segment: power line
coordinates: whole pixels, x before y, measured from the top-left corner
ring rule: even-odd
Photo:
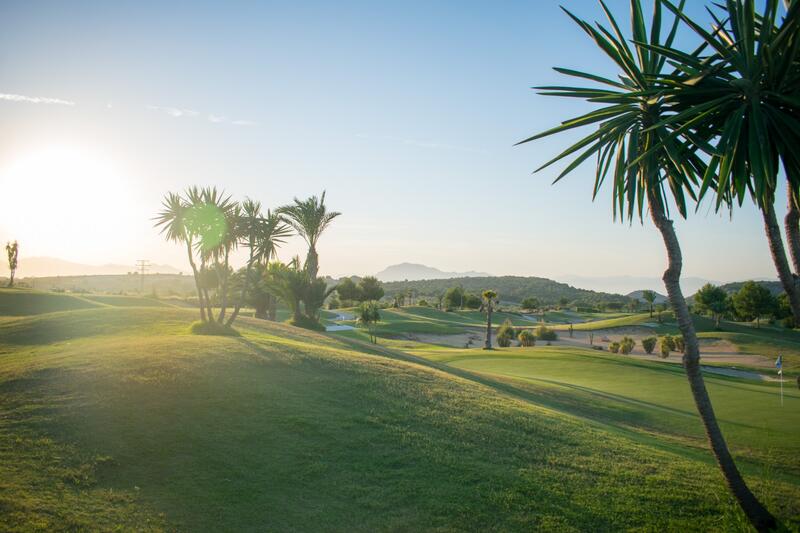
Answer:
[[[151,266],[149,260],[142,259],[136,261],[136,268],[138,269],[140,276],[139,275],[140,287],[140,294],[143,294],[143,288],[144,276],[147,271]]]

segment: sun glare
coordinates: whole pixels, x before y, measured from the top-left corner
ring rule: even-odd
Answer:
[[[0,170],[0,181],[5,192],[9,193],[0,210],[0,224],[20,240],[34,240],[43,245],[57,243],[62,246],[89,237],[95,239],[112,236],[125,221],[122,215],[130,201],[128,183],[111,159],[86,148],[67,146],[51,146],[25,153]]]

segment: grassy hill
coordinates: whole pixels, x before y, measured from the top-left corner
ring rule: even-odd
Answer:
[[[699,423],[684,403],[687,392],[679,374],[655,374],[653,391],[645,391],[651,371],[600,358],[585,364],[583,353],[530,352],[526,379],[509,376],[507,357],[469,359],[467,351],[440,349],[412,354],[381,346],[369,346],[350,337],[313,333],[288,326],[247,319],[239,325],[242,337],[203,337],[187,334],[194,312],[176,308],[101,306],[0,319],[0,531],[107,529],[260,531],[265,530],[681,530],[738,529],[743,522],[707,452],[696,444]],[[800,482],[788,459],[797,455],[796,420],[784,417],[786,428],[777,432],[770,417],[755,421],[773,393],[722,379],[711,391],[714,396],[729,388],[753,413],[745,414],[738,404],[722,409],[725,428],[738,428],[731,436],[754,488],[793,529],[800,527]],[[615,390],[599,394],[590,392],[611,381]],[[797,395],[788,397],[789,411],[796,411]],[[768,440],[754,439],[763,427]]]
[[[545,278],[513,276],[493,276],[491,277],[468,277],[445,279],[393,282],[384,283],[384,288],[387,296],[392,297],[397,294],[403,293],[412,288],[419,297],[434,297],[445,292],[449,287],[461,286],[468,292],[478,294],[487,289],[497,290],[501,301],[520,302],[527,297],[535,297],[545,304],[555,304],[562,298],[583,305],[591,305],[601,302],[626,302],[627,298],[621,295],[604,293],[577,288]]]

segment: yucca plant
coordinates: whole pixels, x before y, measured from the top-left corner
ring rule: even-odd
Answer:
[[[696,201],[696,190],[707,168],[698,153],[697,140],[679,133],[666,119],[676,113],[665,98],[664,74],[672,74],[674,66],[668,64],[669,56],[659,51],[671,49],[681,20],[681,15],[675,15],[662,42],[664,0],[654,0],[649,34],[640,0],[630,0],[632,42],[623,32],[605,3],[601,0],[600,5],[608,21],[608,27],[599,24],[593,25],[564,10],[620,70],[618,80],[560,67],[555,70],[568,76],[594,82],[592,86],[569,86],[539,87],[541,94],[586,100],[600,106],[597,110],[566,121],[559,126],[521,141],[525,143],[580,127],[591,126],[594,131],[537,169],[541,170],[572,155],[572,160],[556,178],[557,182],[587,160],[594,159],[596,166],[593,194],[596,198],[606,178],[611,178],[613,213],[630,221],[636,217],[642,220],[645,205],[665,244],[669,264],[662,278],[686,345],[683,361],[689,384],[712,450],[730,489],[752,524],[759,529],[774,527],[775,520],[748,488],[733,460],[719,426],[700,369],[699,343],[680,284],[682,254],[678,238],[669,215],[670,201],[681,217],[687,215],[687,199]],[[681,3],[675,10],[680,14],[685,2]],[[699,55],[700,50],[686,55],[690,57]]]
[[[727,0],[719,6],[720,11],[709,10],[715,27],[708,31],[690,18],[677,6],[665,0],[665,5],[701,38],[705,54],[687,54],[668,46],[652,51],[667,56],[677,69],[674,75],[663,77],[666,97],[675,113],[661,123],[696,140],[709,159],[699,194],[701,198],[710,191],[715,193],[717,209],[740,205],[750,197],[761,211],[772,259],[796,320],[800,318],[800,292],[794,280],[800,272],[800,151],[800,1],[791,2],[783,19],[779,17],[781,2],[777,0],[766,0],[762,13],[757,12],[755,0]],[[794,268],[794,276],[787,256],[774,206],[781,164],[787,176],[788,213],[784,223]]]

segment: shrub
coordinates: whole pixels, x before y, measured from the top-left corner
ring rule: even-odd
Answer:
[[[534,332],[528,329],[524,329],[519,332],[518,337],[521,346],[526,347],[530,347],[535,346],[536,338]]]
[[[647,354],[651,354],[655,348],[658,339],[655,337],[648,337],[643,339],[642,339],[641,343],[643,348]]]
[[[497,344],[501,347],[510,347],[512,339],[514,339],[515,335],[515,331],[511,322],[508,318],[498,330],[497,335]]]
[[[665,335],[661,337],[660,346],[660,354],[662,358],[666,358],[669,356],[670,352],[675,350],[675,342],[674,338],[670,335]]]
[[[624,336],[619,345],[619,349],[622,354],[627,355],[631,353],[635,345],[635,341],[631,338],[627,336]]]
[[[291,325],[302,328],[317,331],[325,331],[325,327],[318,321],[314,319],[308,317],[304,315],[300,315],[300,317],[296,320],[293,318],[288,321]]]
[[[200,321],[196,321],[190,325],[190,333],[197,335],[233,336],[240,336],[239,332],[229,326],[213,321],[206,322]]]
[[[672,337],[673,338],[674,350],[675,351],[682,353],[684,352],[685,346],[684,339],[682,335],[677,335]]]
[[[428,301],[424,299],[420,299],[417,305],[423,307],[429,307],[430,305]]]
[[[536,330],[536,337],[541,340],[550,341],[557,340],[558,337],[556,331],[541,324]]]
[[[795,324],[793,316],[788,316],[782,319],[782,326],[788,329],[793,329],[795,326]]]
[[[613,353],[619,353],[620,347],[620,343],[615,341],[609,344],[609,350]]]

